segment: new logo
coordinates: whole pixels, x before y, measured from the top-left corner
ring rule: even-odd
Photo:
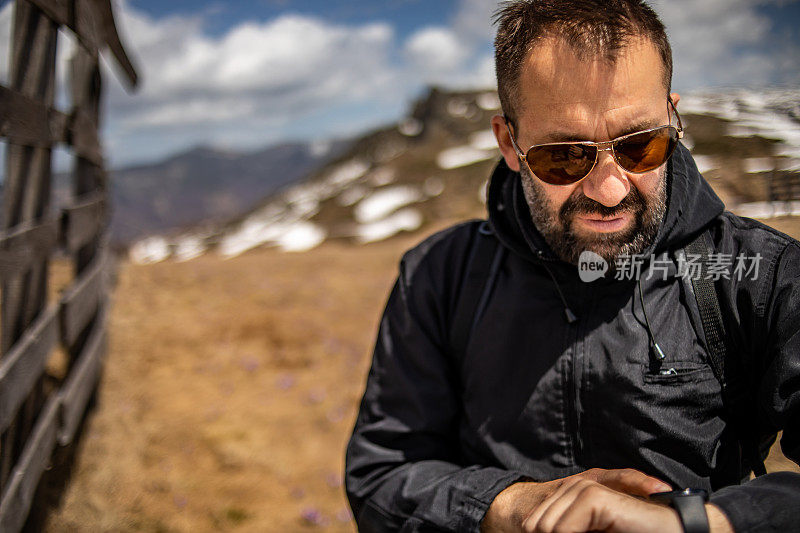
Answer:
[[[587,250],[582,252],[579,257],[578,267],[580,279],[585,282],[592,282],[604,276],[604,274],[608,271],[609,266],[606,260],[596,253]]]

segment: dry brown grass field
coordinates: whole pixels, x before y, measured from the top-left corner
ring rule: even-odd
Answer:
[[[361,395],[380,313],[392,284],[401,253],[425,236],[417,233],[361,248],[333,242],[305,254],[286,254],[271,250],[258,250],[229,261],[210,255],[184,263],[167,262],[144,267],[121,262],[110,322],[110,349],[94,412],[86,420],[71,478],[57,506],[50,512],[45,529],[52,532],[155,531],[354,531],[342,485],[343,455]],[[793,467],[775,451],[769,469]],[[796,219],[775,224],[798,235]]]

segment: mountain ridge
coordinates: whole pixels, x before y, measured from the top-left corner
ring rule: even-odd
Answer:
[[[500,155],[488,122],[501,108],[494,90],[452,91],[434,87],[410,106],[409,114],[394,124],[365,133],[307,176],[272,193],[249,209],[223,222],[217,221],[167,235],[155,235],[136,243],[130,250],[133,261],[152,262],[166,259],[187,260],[211,250],[230,258],[260,246],[273,246],[288,251],[305,251],[331,239],[360,244],[379,241],[403,232],[420,230],[437,221],[470,218],[483,214],[486,182]],[[775,194],[774,180],[800,171],[800,107],[792,103],[800,101],[800,91],[780,89],[754,92],[739,89],[724,93],[700,92],[687,94],[678,105],[687,130],[683,143],[691,150],[701,171],[730,208],[744,215],[765,218],[800,212],[800,191]]]

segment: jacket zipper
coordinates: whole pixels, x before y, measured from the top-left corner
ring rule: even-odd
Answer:
[[[577,399],[580,392],[580,379],[575,369],[578,363],[579,337],[581,321],[577,320],[574,324],[567,323],[567,346],[572,348],[571,355],[565,363],[565,376],[561,383],[565,396],[565,416],[567,433],[566,438],[568,445],[568,456],[574,465],[582,464],[578,458],[582,456],[583,442],[580,430],[580,414],[577,407],[578,403]],[[534,258],[540,262],[547,262],[556,263],[557,259],[544,256],[542,250],[537,250]]]

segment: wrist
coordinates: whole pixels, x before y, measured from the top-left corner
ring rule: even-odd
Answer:
[[[507,527],[516,522],[515,512],[517,507],[516,503],[519,498],[520,493],[525,490],[527,485],[534,484],[529,482],[515,482],[499,493],[491,503],[481,523],[481,533],[491,533],[512,530]]]
[[[735,533],[731,523],[725,514],[715,505],[707,503],[705,508],[708,518],[710,533]],[[665,524],[665,530],[674,530],[682,533],[684,529],[677,511],[674,509],[670,508],[672,517],[668,528]],[[674,525],[676,527],[670,527]]]
[[[735,533],[733,527],[728,518],[721,510],[720,508],[712,504],[708,503],[705,506],[708,516],[709,524],[711,533]]]

